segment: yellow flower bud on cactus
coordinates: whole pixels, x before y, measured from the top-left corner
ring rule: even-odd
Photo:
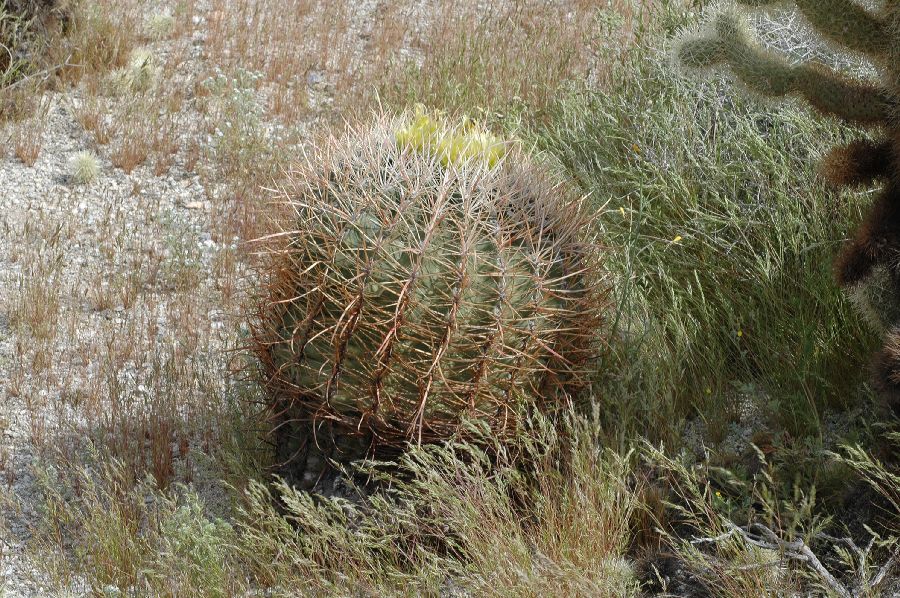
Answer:
[[[432,152],[443,166],[459,165],[471,161],[476,162],[480,161],[490,168],[496,166],[506,154],[505,144],[497,137],[467,117],[454,127],[440,112],[427,113],[423,105],[417,105],[414,114],[407,124],[396,131],[395,138],[401,148],[407,147],[420,152]]]

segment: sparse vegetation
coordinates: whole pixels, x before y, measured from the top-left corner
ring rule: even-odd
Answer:
[[[13,58],[0,82],[6,149],[0,163],[0,559],[0,588],[9,595],[252,595],[657,596],[896,595],[900,586],[897,420],[876,410],[865,367],[886,314],[856,310],[892,294],[872,284],[852,297],[834,283],[830,263],[871,200],[868,187],[839,191],[825,186],[815,166],[828,149],[861,134],[793,102],[758,101],[718,74],[699,80],[671,68],[672,40],[700,25],[695,6],[676,0],[656,3],[537,0],[360,3],[348,0],[122,1],[31,2],[50,11],[40,22],[29,19],[20,2],[6,2],[0,30]],[[331,296],[352,296],[358,259],[347,265],[321,248],[348,247],[345,237],[323,244],[313,204],[348,221],[356,204],[389,208],[392,197],[442,196],[515,163],[529,163],[564,188],[573,213],[596,213],[578,232],[599,242],[606,286],[603,329],[582,321],[602,341],[577,403],[544,412],[509,408],[517,424],[501,433],[494,416],[452,422],[455,431],[404,444],[400,433],[380,461],[350,462],[368,450],[338,456],[326,485],[279,478],[264,389],[256,377],[249,312],[270,259],[258,249],[286,242],[331,276]],[[413,115],[382,137],[391,160],[420,165],[391,187],[381,166],[359,181],[355,200],[308,202],[304,213],[281,200],[337,187],[345,163],[366,148],[365,136],[348,140],[332,181],[316,160],[335,128],[371,120],[372,111]],[[768,42],[795,61],[817,59],[865,74],[867,66],[779,25],[795,17],[788,11],[760,18]],[[363,383],[331,405],[301,392],[307,414],[331,420],[372,396]],[[84,149],[113,166],[90,184],[79,184],[72,153]],[[462,243],[449,234],[438,239],[434,271],[445,280]],[[414,210],[405,210],[399,253],[421,246]],[[435,135],[436,111],[479,126]],[[329,368],[293,377],[295,386],[317,388]],[[319,337],[321,363],[334,363],[333,338]],[[469,222],[446,204],[444,227]],[[394,296],[379,311],[399,325]],[[342,322],[344,298],[330,312],[330,322]],[[424,377],[408,366],[411,393]],[[372,331],[385,324],[376,318],[361,322]],[[436,385],[453,382],[450,364]],[[433,346],[413,348],[434,361]]]

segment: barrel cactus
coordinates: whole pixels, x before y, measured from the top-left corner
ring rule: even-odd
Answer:
[[[551,411],[568,403],[588,381],[590,363],[597,350],[597,329],[604,301],[589,215],[563,182],[473,125],[452,128],[440,118],[422,113],[380,119],[324,141],[288,178],[278,197],[289,215],[271,247],[266,273],[267,286],[256,317],[253,338],[268,402],[279,473],[301,487],[312,486],[329,458],[339,461],[396,450],[408,442],[434,442],[465,434],[467,419],[478,422],[500,437],[513,433],[523,408],[532,406]]]
[[[751,91],[767,96],[799,96],[823,113],[860,126],[872,128],[878,138],[861,140],[833,149],[825,158],[822,171],[837,186],[868,185],[881,181],[883,186],[857,230],[836,259],[835,270],[838,283],[849,288],[870,319],[887,329],[885,346],[876,360],[875,385],[895,410],[900,406],[900,253],[900,127],[900,3],[896,0],[881,0],[875,7],[850,0],[795,0],[796,7],[824,39],[866,58],[878,71],[878,79],[869,81],[830,69],[818,63],[795,64],[777,53],[766,49],[754,40],[742,11],[733,9],[722,12],[701,35],[687,37],[678,45],[677,56],[681,63],[691,68],[704,68],[724,63]],[[740,3],[746,8],[768,7],[777,3],[772,0],[747,0]]]

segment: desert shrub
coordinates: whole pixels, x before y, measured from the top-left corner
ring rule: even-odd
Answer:
[[[552,119],[531,128],[537,146],[557,157],[595,202],[605,208],[599,223],[615,279],[617,315],[613,362],[601,370],[611,376],[603,396],[620,427],[630,421],[663,437],[680,436],[683,415],[700,412],[704,420],[723,430],[749,395],[774,428],[805,434],[821,430],[823,410],[866,401],[865,366],[873,335],[832,278],[830,265],[842,239],[859,217],[864,194],[839,197],[828,189],[814,169],[815,160],[831,145],[853,133],[851,128],[813,117],[805,108],[789,103],[763,106],[756,100],[733,92],[724,80],[696,81],[673,72],[658,38],[651,35],[615,73],[618,86],[602,92],[574,88],[559,101]]]
[[[486,422],[498,436],[512,436],[522,407],[536,404],[549,413],[568,403],[589,378],[604,301],[589,217],[568,187],[510,145],[501,160],[497,142],[476,128],[455,129],[436,119],[432,127],[417,117],[383,118],[327,140],[292,173],[277,197],[288,213],[264,270],[266,287],[253,339],[269,397],[279,462],[296,461],[301,472],[307,445],[339,436],[343,440],[389,446],[448,439],[462,431],[467,418]],[[317,432],[299,432],[293,422],[314,421]]]
[[[474,434],[486,434],[477,445],[455,442],[442,445],[413,446],[392,468],[379,464],[366,465],[366,472],[382,482],[379,491],[353,500],[334,498],[320,500],[289,485],[251,485],[237,528],[255,576],[276,595],[293,595],[300,586],[311,594],[421,595],[536,596],[552,595],[616,597],[638,595],[638,584],[627,554],[633,516],[640,506],[633,479],[635,454],[620,455],[598,447],[598,427],[595,419],[572,417],[560,422],[537,417],[525,423],[515,441],[499,444],[485,427]]]
[[[132,594],[166,596],[189,595],[222,597],[245,592],[246,578],[240,574],[241,561],[235,547],[237,540],[232,525],[208,513],[205,504],[195,490],[185,487],[173,487],[166,491],[159,490],[152,478],[135,482],[129,469],[116,461],[105,461],[93,468],[85,467],[72,471],[36,464],[37,488],[42,496],[41,520],[32,540],[33,556],[44,572],[52,574],[41,582],[52,580],[60,591],[80,595],[87,593],[102,595]]]
[[[670,555],[677,555],[680,570],[674,579],[661,575],[659,569],[649,576],[652,588],[690,594],[697,592],[716,596],[831,595],[845,597],[894,595],[898,586],[894,571],[900,548],[897,532],[897,473],[858,447],[844,447],[843,454],[829,454],[829,461],[848,466],[843,482],[853,484],[860,481],[886,500],[879,514],[857,529],[844,518],[822,510],[815,487],[797,484],[786,490],[774,480],[771,465],[767,465],[750,481],[739,479],[729,471],[702,463],[692,464],[648,446],[641,452],[667,491],[666,516],[658,528]],[[658,564],[664,564],[663,551],[655,556]],[[861,510],[874,509],[870,504],[854,505]]]
[[[634,516],[641,508],[637,453],[620,454],[600,447],[596,416],[567,416],[560,418],[529,417],[514,440],[500,443],[485,426],[471,429],[476,443],[412,446],[396,463],[365,463],[361,472],[381,482],[373,493],[351,486],[350,498],[314,496],[282,482],[272,484],[259,479],[228,495],[237,510],[227,521],[215,515],[207,496],[180,484],[161,491],[150,477],[135,484],[128,466],[108,462],[74,470],[34,463],[40,501],[39,522],[29,546],[43,584],[63,594],[109,594],[228,596],[259,592],[272,596],[370,595],[391,596],[462,594],[494,597],[543,596],[560,591],[569,596],[637,596],[638,582],[628,554]]]
[[[137,0],[129,0],[115,3],[114,10],[104,2],[91,0],[78,1],[58,0],[9,0],[0,4],[0,111],[0,116],[19,120],[28,116],[35,110],[44,91],[54,88],[61,82],[68,83],[76,82],[86,74],[101,74],[112,68],[124,66],[137,39],[138,25]]]
[[[696,68],[726,63],[741,82],[753,92],[768,96],[798,95],[820,112],[846,122],[884,130],[881,140],[860,139],[830,150],[824,162],[824,175],[838,186],[870,186],[877,181],[886,181],[882,193],[876,197],[850,241],[844,247],[835,263],[835,275],[842,286],[865,287],[873,277],[882,297],[864,304],[884,314],[882,318],[890,327],[897,323],[893,317],[900,280],[897,264],[900,253],[900,212],[895,208],[900,190],[896,183],[898,69],[896,59],[900,52],[896,37],[897,7],[891,2],[882,2],[873,7],[863,7],[852,3],[808,4],[800,2],[796,7],[809,19],[818,35],[847,49],[865,55],[878,70],[878,80],[855,81],[842,72],[827,69],[817,62],[795,62],[766,48],[755,40],[743,11],[727,10],[720,13],[700,37],[686,37],[678,49],[678,57],[685,65]],[[900,413],[898,329],[889,333],[878,361],[875,383],[889,403]],[[751,2],[750,7],[767,7],[768,2]]]
[[[58,0],[4,0],[0,5],[0,40],[3,44],[3,50],[0,54],[0,68],[3,72],[5,82],[9,83],[17,72],[17,68],[32,63],[37,55],[46,47],[47,34],[58,30],[69,15],[68,3]]]

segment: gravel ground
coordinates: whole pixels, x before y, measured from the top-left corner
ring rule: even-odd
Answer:
[[[225,377],[228,358],[221,350],[236,336],[222,307],[221,262],[235,254],[237,239],[224,240],[217,233],[211,212],[225,191],[195,172],[203,167],[187,170],[187,144],[183,144],[170,171],[158,177],[147,163],[127,174],[110,162],[111,146],[97,147],[75,118],[83,93],[76,89],[47,95],[46,126],[17,131],[12,125],[0,133],[9,151],[0,153],[0,382],[0,465],[3,471],[0,510],[0,595],[41,597],[50,591],[26,548],[40,519],[41,494],[35,475],[37,464],[81,464],[89,461],[91,442],[110,405],[101,398],[91,405],[90,399],[107,388],[110,362],[122,355],[115,376],[131,400],[140,395],[153,363],[139,354],[151,351],[177,356],[190,335],[198,346],[180,353],[194,359],[203,353]],[[189,79],[205,71],[201,62],[204,12],[201,5],[193,38],[157,43],[153,49],[161,62],[180,44],[187,59],[173,75]],[[71,176],[71,160],[80,150],[98,151],[100,175],[88,185],[75,184]],[[32,139],[38,134],[42,140],[40,155],[32,167],[24,164],[11,151],[17,137]],[[180,122],[204,123],[190,96],[179,116]],[[43,339],[36,329],[39,320],[56,320],[55,330]],[[213,504],[222,500],[213,484],[205,500]],[[206,152],[214,138],[200,134],[200,152]],[[196,133],[200,127],[190,126],[179,132],[182,138]],[[175,328],[189,320],[191,335]],[[240,266],[231,268],[229,276],[240,276]],[[192,277],[186,290],[179,277]],[[88,590],[72,586],[76,595]],[[125,298],[126,288],[135,295]]]
[[[48,123],[45,131],[43,151],[32,168],[11,156],[0,162],[0,225],[5,233],[0,238],[0,297],[7,313],[0,317],[0,379],[10,381],[24,373],[20,392],[7,383],[2,389],[0,425],[3,432],[1,454],[5,457],[6,479],[14,504],[5,506],[2,513],[6,528],[2,540],[2,575],[9,595],[39,595],[43,588],[29,579],[31,571],[23,551],[35,518],[36,499],[32,466],[38,457],[33,441],[32,415],[34,407],[48,409],[41,422],[51,434],[77,434],[80,429],[77,413],[63,412],[77,419],[66,421],[54,407],[68,403],[64,394],[76,392],[100,374],[97,362],[78,363],[78,354],[93,348],[91,339],[101,339],[110,325],[124,329],[125,319],[141,317],[119,305],[100,310],[91,305],[90,290],[83,277],[109,269],[101,249],[108,240],[103,237],[113,221],[123,230],[138,230],[146,220],[165,213],[175,229],[186,232],[185,242],[194,243],[208,265],[216,248],[207,231],[208,221],[203,210],[190,208],[204,193],[198,177],[173,169],[168,175],[158,178],[142,167],[127,175],[100,157],[101,173],[97,180],[84,188],[70,182],[69,163],[74,154],[90,147],[88,138],[74,120],[67,95],[52,95]],[[16,344],[32,344],[27,332],[13,326],[9,312],[17,310],[17,301],[49,301],[59,299],[59,322],[72,324],[69,330],[61,330],[52,346],[54,363],[45,373],[47,380],[34,380],[32,372],[20,362]],[[59,260],[47,278],[59,293],[59,297],[24,297],[23,282],[30,280],[29,268],[38,268],[29,251]],[[113,267],[123,274],[127,270],[130,247],[115,257]],[[46,234],[58,227],[64,229],[58,241]],[[24,356],[33,356],[35,347],[25,347]],[[57,438],[49,444],[73,439]]]

